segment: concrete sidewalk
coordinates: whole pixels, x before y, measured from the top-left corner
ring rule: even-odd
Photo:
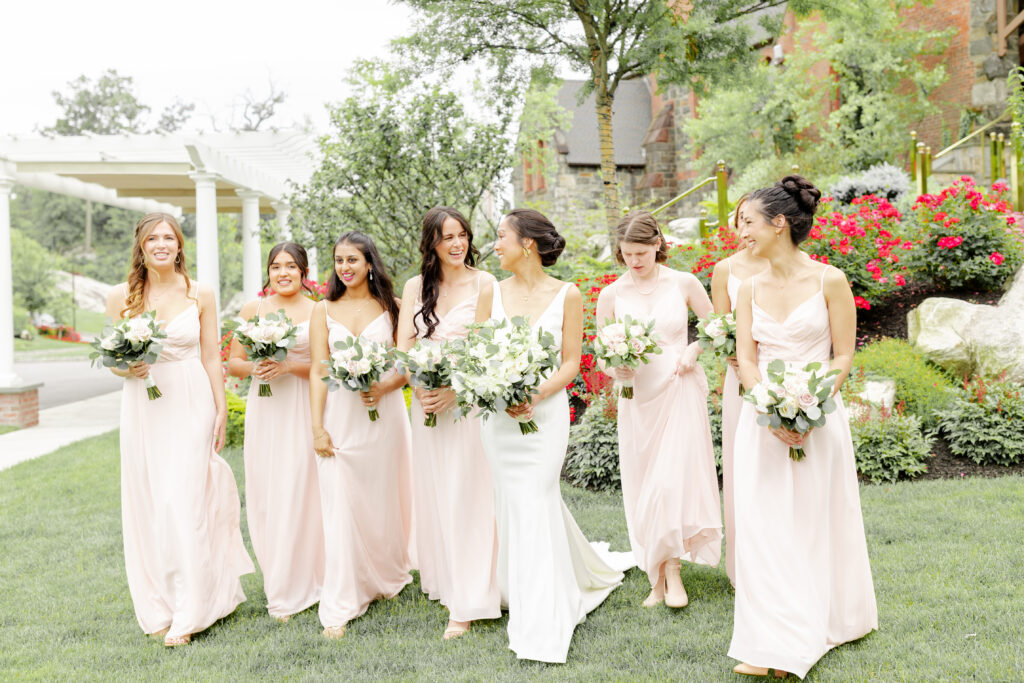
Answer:
[[[40,410],[38,426],[17,430],[0,436],[0,471],[20,463],[52,452],[62,447],[84,439],[119,428],[121,389],[80,401]]]

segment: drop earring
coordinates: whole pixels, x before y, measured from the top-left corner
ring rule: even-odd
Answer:
[[[523,249],[523,254],[525,258],[529,258],[531,254],[531,250],[525,247]]]
[[[373,281],[373,273],[372,269],[369,273],[369,280],[372,281]]]

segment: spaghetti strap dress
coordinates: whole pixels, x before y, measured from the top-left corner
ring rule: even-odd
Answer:
[[[743,403],[738,376],[731,366],[726,365],[721,405],[722,423],[722,479],[723,511],[725,534],[726,572],[731,583],[735,588],[735,539],[733,479],[733,446],[738,416]],[[741,280],[731,272],[731,263],[729,269],[727,288],[732,311],[735,311]]]

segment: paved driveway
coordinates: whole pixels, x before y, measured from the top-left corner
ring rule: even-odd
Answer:
[[[88,359],[58,360],[15,362],[14,367],[16,373],[27,383],[44,382],[39,391],[39,406],[41,410],[82,400],[116,391],[122,387],[124,380],[115,376],[106,369],[91,367]]]

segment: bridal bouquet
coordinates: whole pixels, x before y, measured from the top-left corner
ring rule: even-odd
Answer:
[[[820,375],[821,362],[812,362],[801,368],[781,360],[773,360],[768,365],[765,379],[744,395],[744,399],[752,403],[759,414],[756,421],[760,425],[775,428],[781,427],[804,434],[814,427],[821,427],[826,423],[825,415],[834,411],[836,407],[832,394],[839,370],[832,370]],[[805,457],[801,446],[790,446],[789,457],[798,462]]]
[[[409,385],[429,391],[433,391],[450,386],[452,366],[450,354],[446,352],[445,345],[420,340],[407,352],[395,351],[396,365],[400,371],[409,374]],[[432,413],[425,416],[424,425],[428,427],[436,427],[437,413]]]
[[[450,343],[450,350],[455,359],[451,372],[451,385],[456,393],[461,417],[467,414],[475,407],[479,409],[483,418],[528,401],[549,372],[560,365],[561,359],[552,335],[542,329],[533,330],[523,317],[510,319],[492,320],[472,325],[467,338]],[[519,428],[524,435],[539,431],[535,421],[519,419]]]
[[[662,350],[657,343],[657,335],[653,332],[654,320],[644,322],[633,320],[628,314],[621,321],[617,320],[609,323],[599,330],[593,343],[594,357],[604,361],[607,367],[626,367],[635,369],[641,365],[649,362],[649,355],[660,354]],[[620,395],[626,399],[632,399],[634,395],[632,381],[616,381],[621,386]]]
[[[696,326],[697,332],[697,340],[701,348],[710,350],[717,356],[731,357],[736,355],[736,324],[733,312],[722,314],[711,313],[705,318],[698,321]]]
[[[335,351],[332,352],[329,360],[323,361],[329,368],[329,375],[323,378],[331,392],[341,387],[357,392],[369,391],[372,385],[380,379],[382,375],[394,365],[394,358],[389,348],[380,343],[356,337],[351,337],[335,343]],[[367,406],[369,419],[374,422],[380,417],[375,405]]]
[[[104,328],[100,335],[89,344],[96,350],[89,354],[94,366],[98,360],[105,367],[116,367],[126,371],[130,365],[140,360],[150,364],[156,361],[162,349],[161,340],[168,336],[155,319],[155,311],[150,311],[133,318],[125,318],[110,326]],[[151,375],[144,379],[149,401],[163,396]]]
[[[225,323],[225,328],[233,331],[235,336],[246,352],[247,359],[254,362],[270,359],[281,361],[285,359],[289,348],[295,347],[297,327],[293,325],[282,309],[276,313],[269,313],[262,317],[257,315],[246,321],[232,320]],[[273,396],[269,382],[261,380],[258,386],[258,396],[263,397]]]

